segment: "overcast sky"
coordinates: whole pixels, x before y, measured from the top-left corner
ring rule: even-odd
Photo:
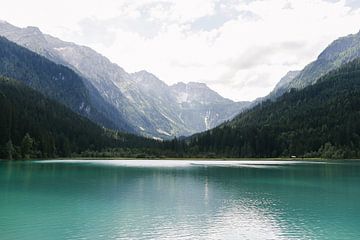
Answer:
[[[212,88],[224,96],[236,100],[251,100],[269,93],[282,76],[288,71],[300,69],[315,58],[331,41],[342,36],[360,31],[360,0],[100,0],[63,0],[59,1],[39,0],[3,0],[0,9],[0,18],[18,26],[37,26],[44,32],[65,40],[92,47],[124,68],[128,73],[144,69],[153,73],[169,84],[194,81],[206,83]]]

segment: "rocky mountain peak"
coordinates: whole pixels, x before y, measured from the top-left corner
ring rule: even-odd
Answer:
[[[180,83],[170,86],[151,73],[144,70],[131,74],[99,53],[90,48],[63,41],[50,35],[44,34],[36,27],[19,28],[6,23],[0,24],[0,35],[41,55],[58,64],[66,65],[82,76],[85,84],[94,97],[94,102],[99,105],[109,104],[108,115],[114,122],[118,121],[119,115],[130,126],[136,126],[139,130],[139,134],[149,137],[166,138],[188,135],[214,127],[231,118],[244,109],[245,106],[224,98],[209,88],[206,84],[193,82],[187,83]]]
[[[269,95],[256,101],[257,102],[269,99],[274,99],[289,91],[291,89],[301,89],[316,83],[318,79],[333,70],[355,59],[360,57],[360,30],[358,33],[339,38],[331,43],[321,52],[316,60],[310,63],[306,66],[299,72],[291,72],[284,76]]]
[[[147,70],[142,70],[131,74],[131,77],[132,75],[134,81],[138,84],[140,88],[151,88],[152,92],[157,92],[167,90],[169,86],[164,82],[158,78],[158,77],[151,73],[146,71]]]
[[[336,60],[340,53],[346,52],[353,48],[356,48],[359,46],[360,42],[360,30],[358,33],[349,35],[344,37],[342,37],[332,42],[325,50],[321,52],[317,59],[318,61],[323,60],[331,61]]]
[[[23,29],[25,30],[25,31],[32,34],[42,35],[42,34],[41,30],[37,27],[33,26],[29,26]]]
[[[179,103],[202,104],[210,104],[222,102],[227,102],[229,103],[233,101],[224,98],[216,92],[211,89],[204,83],[192,82],[188,82],[190,83],[178,83],[171,86],[172,91],[176,98]]]

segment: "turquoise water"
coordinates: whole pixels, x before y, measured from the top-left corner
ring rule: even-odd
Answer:
[[[0,240],[32,239],[36,240],[51,239],[218,239],[360,239],[360,162],[317,162],[313,163],[297,162],[225,162],[167,161],[72,161],[66,162],[0,162]]]

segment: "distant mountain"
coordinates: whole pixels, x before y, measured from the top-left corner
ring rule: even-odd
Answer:
[[[181,118],[190,125],[192,129],[195,129],[195,132],[199,132],[213,128],[226,121],[231,119],[238,114],[248,106],[251,102],[235,102],[228,99],[224,98],[217,93],[206,86],[205,84],[191,82],[187,84],[180,83],[170,86],[171,90],[171,94],[175,97],[177,103],[180,104],[181,112]]]
[[[100,151],[110,147],[127,147],[127,148],[148,146],[153,143],[149,140],[138,137],[132,135],[109,132],[85,118],[80,116],[61,104],[28,87],[23,82],[1,77],[0,78],[0,107],[1,111],[0,118],[0,159],[23,158],[46,158],[59,156],[66,157],[70,157],[72,153],[78,153],[89,150],[96,151]]]
[[[360,58],[348,63],[316,80],[314,84],[299,90],[293,90],[272,101],[268,100],[245,112],[236,117],[231,121],[204,133],[198,134],[190,138],[188,152],[192,153],[197,152],[208,156],[212,153],[215,156],[242,157],[288,157],[293,155],[311,157],[338,158],[360,158]]]
[[[150,127],[145,125],[138,125],[142,132],[147,132],[150,128],[153,135],[163,138],[171,138],[172,136],[191,135],[194,131],[181,117],[181,110],[170,91],[169,86],[160,80],[154,75],[145,71],[139,71],[130,75],[134,78],[133,91],[127,93],[128,98],[132,100],[132,104],[136,106],[136,107],[150,123]]]
[[[280,96],[285,92],[289,90],[289,86],[294,79],[299,75],[301,71],[290,71],[283,77],[282,77],[275,87],[273,91],[270,94],[271,97],[275,98]]]
[[[178,83],[171,86],[171,89],[176,98],[178,103],[188,105],[205,105],[215,103],[232,103],[232,101],[224,98],[214,91],[207,87],[207,85],[202,83],[191,82],[187,84],[183,83]]]
[[[32,88],[57,101],[65,105],[77,113],[88,118],[97,123],[108,128],[129,129],[126,123],[119,121],[115,123],[107,115],[107,106],[100,101],[95,101],[99,94],[84,84],[83,79],[72,70],[64,66],[56,64],[41,56],[0,36],[0,76],[15,78]]]
[[[291,75],[285,77],[286,80],[282,83],[280,82],[269,95],[264,99],[273,99],[294,88],[297,89],[301,89],[307,86],[314,84],[320,77],[337,68],[341,66],[342,64],[347,63],[359,57],[360,57],[360,32],[358,33],[349,35],[345,37],[341,37],[333,42],[320,54],[316,60],[306,66],[302,71],[298,72],[296,71],[289,74]]]
[[[214,127],[222,122],[230,119],[245,108],[250,103],[244,102],[237,103],[221,97],[209,88],[202,85],[202,95],[198,94],[197,90],[188,92],[192,96],[188,96],[186,104],[178,99],[184,92],[180,86],[168,86],[152,74],[145,71],[130,74],[100,54],[89,48],[60,40],[49,35],[44,34],[36,27],[19,28],[4,22],[0,25],[0,34],[13,41],[55,62],[69,67],[83,76],[85,85],[92,91],[98,92],[102,99],[116,110],[120,117],[120,121],[111,109],[107,111],[113,121],[125,122],[130,126],[134,126],[135,131],[139,134],[146,136],[158,138],[171,138],[175,136],[188,135]],[[190,83],[188,89],[197,89],[196,84]]]

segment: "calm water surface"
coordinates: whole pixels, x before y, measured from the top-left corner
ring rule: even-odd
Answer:
[[[0,240],[97,239],[343,239],[360,239],[360,162],[353,161],[317,162],[312,163],[300,162],[258,161],[220,162],[174,161],[110,161],[0,162]]]

